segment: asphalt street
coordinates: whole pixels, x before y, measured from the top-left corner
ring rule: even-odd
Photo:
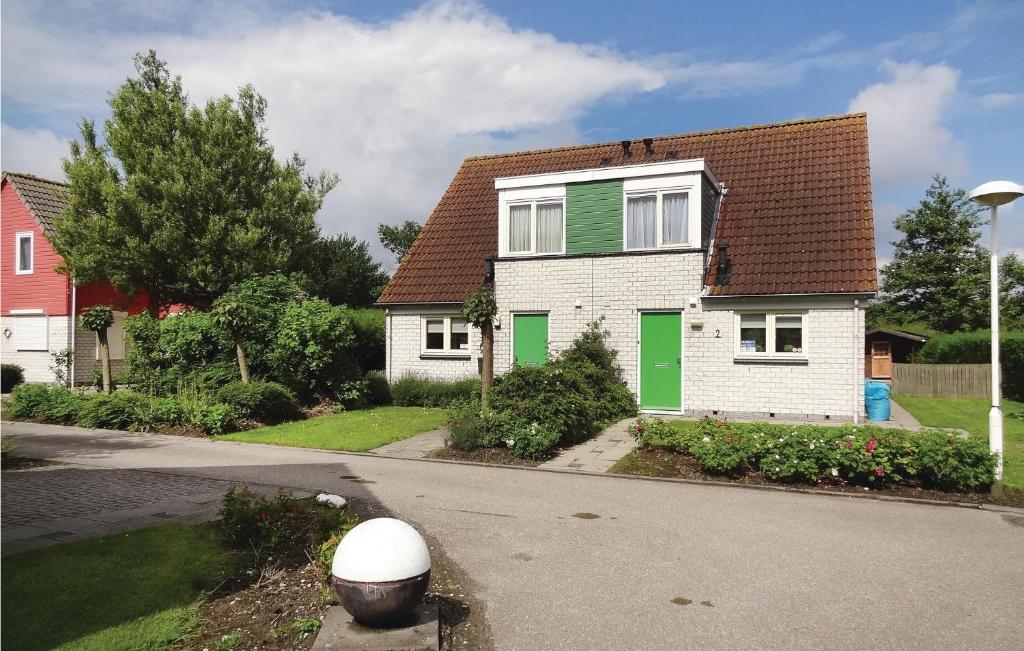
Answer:
[[[1024,514],[1010,510],[971,509],[578,474],[377,457],[142,434],[115,433],[4,422],[3,435],[13,437],[18,455],[48,458],[111,471],[135,470],[185,477],[329,491],[375,501],[430,533],[469,575],[486,608],[496,647],[504,649],[861,648],[941,649],[1020,649],[1024,638]]]

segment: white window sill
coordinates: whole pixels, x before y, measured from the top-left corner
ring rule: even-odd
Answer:
[[[420,359],[456,359],[467,360],[471,358],[471,355],[469,351],[453,351],[431,350],[425,350],[420,353]]]
[[[15,271],[15,275],[32,275],[35,271],[31,269],[27,270],[17,270]]]
[[[777,364],[807,364],[809,359],[806,355],[780,354],[770,355],[772,354],[763,354],[759,355],[734,355],[734,363],[754,363]]]

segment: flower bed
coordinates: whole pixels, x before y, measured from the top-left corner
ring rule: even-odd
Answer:
[[[759,423],[743,424],[707,419],[690,428],[674,427],[662,419],[640,419],[629,430],[641,447],[665,449],[691,458],[708,474],[736,478],[756,474],[768,481],[786,483],[853,485],[878,488],[913,485],[931,489],[968,493],[986,490],[993,481],[995,458],[982,441],[966,438],[941,430],[926,430],[915,433],[895,429],[865,426],[830,427],[807,425],[796,426]]]

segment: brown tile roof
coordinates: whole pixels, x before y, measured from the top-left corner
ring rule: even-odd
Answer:
[[[877,286],[866,114],[856,114],[654,138],[655,160],[704,158],[717,178],[728,190],[717,226],[716,242],[727,242],[731,272],[728,285],[715,285],[715,252],[705,281],[711,295],[807,294],[818,293],[874,293]],[[382,303],[461,302],[482,283],[485,256],[497,254],[498,201],[494,178],[574,170],[625,164],[620,143],[616,142],[471,158],[465,160],[378,302]],[[635,140],[631,149],[634,164],[643,158],[643,144]]]
[[[9,172],[4,171],[2,177],[11,183],[22,200],[26,205],[37,221],[47,237],[52,237],[55,219],[67,208],[68,187],[66,184],[23,173]]]

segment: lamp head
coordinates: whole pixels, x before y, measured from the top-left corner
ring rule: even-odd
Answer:
[[[969,195],[970,199],[983,205],[991,207],[1007,204],[1024,195],[1024,186],[1010,181],[992,181],[983,184],[972,190]]]

